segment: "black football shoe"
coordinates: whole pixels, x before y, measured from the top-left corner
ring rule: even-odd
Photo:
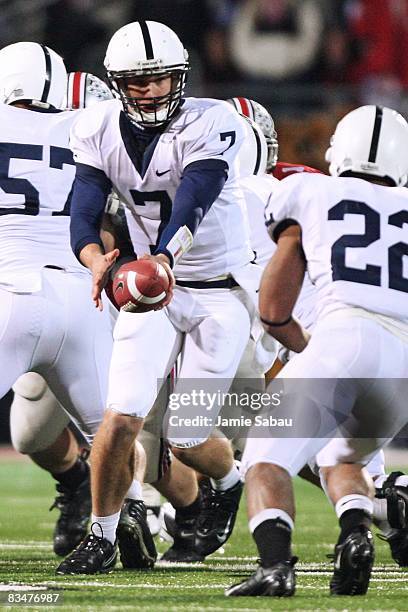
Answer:
[[[89,468],[88,469],[88,474],[81,484],[75,489],[71,489],[59,484],[56,485],[57,495],[54,502],[49,510],[56,508],[60,511],[60,515],[55,525],[53,537],[53,548],[56,555],[65,556],[71,552],[86,536],[91,512],[91,498]]]
[[[89,574],[93,574],[106,573],[112,571],[115,565],[117,556],[117,547],[108,540],[91,533],[78,546],[57,568],[56,573],[60,575]]]
[[[125,499],[122,509],[116,533],[119,547],[121,561],[124,568],[131,569],[152,569],[157,558],[157,553],[153,538],[148,526],[146,507],[142,500]]]
[[[279,562],[268,568],[259,567],[253,575],[244,581],[228,588],[225,592],[225,596],[264,596],[287,597],[295,594],[296,580],[294,566],[298,558],[294,557],[289,561],[285,561]]]
[[[390,547],[391,553],[394,560],[400,567],[408,567],[408,487],[400,486],[395,484],[396,479],[404,473],[400,472],[393,472],[388,477],[381,488],[382,489],[376,490],[376,497],[380,499],[385,499],[387,504],[387,519],[390,526],[390,532],[384,535],[378,535],[379,538],[387,541]]]
[[[367,591],[374,559],[373,537],[371,531],[365,527],[359,527],[351,532],[341,544],[336,545],[334,555],[332,555],[334,562],[334,572],[330,584],[330,593],[333,595],[364,595]]]
[[[380,539],[388,542],[393,560],[401,567],[408,567],[408,529],[407,528],[403,529],[392,530],[388,535],[381,534],[377,534]]]
[[[195,537],[196,517],[182,520],[178,517],[176,512],[175,518],[172,524],[172,529],[173,545],[162,555],[161,560],[169,562],[188,563],[200,562],[204,560],[205,557],[197,552],[194,547],[195,543]]]
[[[243,483],[239,481],[232,487],[224,491],[220,491],[213,489],[210,485],[203,496],[202,509],[197,519],[195,533],[194,549],[200,556],[205,557],[214,552],[222,546],[228,539],[232,533],[235,522],[243,487]]]

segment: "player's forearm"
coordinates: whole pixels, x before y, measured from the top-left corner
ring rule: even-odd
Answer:
[[[292,318],[292,313],[301,289],[305,272],[305,263],[301,243],[300,226],[291,226],[283,231],[278,241],[278,247],[273,257],[266,267],[262,278],[259,295],[259,305],[260,317],[267,332],[289,349],[300,353],[306,346],[310,336],[296,320]]]
[[[263,325],[267,332],[271,335],[279,342],[290,350],[298,353],[304,350],[310,338],[310,334],[304,329],[296,319],[291,318],[287,324],[279,326],[273,325],[268,325],[264,320]]]
[[[80,250],[79,255],[79,259],[83,265],[92,270],[93,266],[95,262],[102,254],[103,257],[103,251],[100,244],[94,243],[90,243]]]
[[[103,244],[100,236],[100,232],[107,196],[111,187],[110,182],[102,171],[90,167],[83,164],[77,164],[75,181],[74,181],[71,205],[70,222],[71,248],[78,259],[83,263],[80,255],[85,247],[92,244],[99,245],[103,250]]]
[[[259,294],[259,307],[261,318],[278,323],[288,320],[292,313],[302,286],[305,272],[305,263],[301,246],[299,229],[296,225],[284,231],[278,241],[278,248],[265,269],[262,277]]]
[[[184,172],[182,180],[175,197],[171,215],[168,223],[162,234],[155,253],[165,253],[171,260],[173,266],[174,253],[177,249],[177,243],[175,248],[169,248],[174,237],[178,234],[180,238],[176,241],[185,253],[192,244],[192,239],[199,225],[219,195],[224,185],[228,175],[228,165],[223,161],[211,159],[194,162],[189,165]],[[186,228],[189,233],[181,232],[182,228]]]

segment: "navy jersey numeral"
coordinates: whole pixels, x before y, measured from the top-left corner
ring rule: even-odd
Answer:
[[[0,215],[9,214],[15,214],[38,215],[40,203],[38,190],[26,179],[18,178],[9,178],[10,159],[43,160],[43,147],[40,145],[29,145],[17,143],[0,143],[0,187],[5,193],[12,194],[20,194],[25,196],[25,201],[24,208],[20,207],[8,207],[0,208]]]
[[[346,214],[358,214],[363,216],[365,221],[365,234],[357,234],[343,235],[332,246],[331,262],[333,281],[341,280],[377,286],[381,286],[381,266],[367,264],[364,270],[345,266],[346,248],[363,248],[369,246],[380,238],[380,214],[365,203],[351,200],[342,200],[328,211],[328,220],[343,220]],[[389,288],[408,293],[408,279],[403,277],[403,257],[408,255],[408,245],[403,242],[399,242],[389,247],[388,255]],[[403,210],[388,217],[388,224],[402,228],[404,224],[408,222],[408,211]]]
[[[136,206],[144,206],[149,202],[156,202],[160,204],[160,222],[158,230],[157,241],[155,245],[150,245],[150,251],[153,253],[160,241],[161,236],[170,219],[172,210],[172,202],[167,192],[165,191],[159,191],[143,192],[133,189],[129,191]]]
[[[64,164],[75,165],[75,164],[71,150],[62,147],[50,146],[50,168],[63,169]],[[52,214],[54,216],[69,216],[70,212],[71,198],[72,200],[73,183],[67,197],[64,207],[61,211],[53,211]]]
[[[40,211],[41,198],[39,192],[29,180],[21,178],[15,178],[9,177],[10,167],[10,163],[12,159],[18,159],[42,161],[44,149],[43,145],[35,145],[16,143],[0,143],[0,187],[5,193],[19,195],[23,195],[25,199],[24,207],[0,207],[0,215],[13,214],[38,215]],[[50,168],[62,169],[64,164],[75,165],[71,151],[66,148],[50,146]],[[69,215],[69,210],[71,195],[71,190],[62,210],[58,212],[53,212],[52,215]]]
[[[403,257],[408,255],[408,245],[403,242],[399,242],[389,247],[389,284],[390,288],[408,293],[408,279],[403,277]],[[408,210],[403,210],[389,216],[388,221],[389,224],[397,227],[402,228],[404,224],[408,224]]]
[[[221,154],[222,155],[230,148],[235,144],[236,140],[236,132],[234,131],[230,131],[226,132],[220,133],[220,138],[221,142],[223,142],[229,139],[229,143],[226,149],[223,150]]]
[[[381,267],[368,264],[364,270],[349,267],[345,266],[346,248],[365,248],[380,238],[380,215],[373,209],[363,202],[344,200],[337,204],[328,211],[328,220],[343,220],[346,214],[356,214],[363,215],[365,219],[365,233],[361,235],[345,235],[340,238],[333,244],[331,260],[333,273],[333,280],[344,280],[354,282],[379,286],[381,285]]]

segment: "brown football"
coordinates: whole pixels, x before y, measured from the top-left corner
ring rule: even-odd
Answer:
[[[113,293],[115,300],[120,308],[128,312],[140,313],[153,310],[162,304],[166,297],[169,286],[169,280],[166,272],[163,266],[158,263],[151,260],[136,260],[127,263],[121,266],[116,273],[113,280]]]

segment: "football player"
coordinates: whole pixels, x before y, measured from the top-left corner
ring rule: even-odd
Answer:
[[[408,169],[408,124],[398,113],[387,108],[368,106],[352,111],[338,125],[328,153],[331,177],[320,175],[293,176],[282,182],[269,201],[266,224],[277,243],[277,251],[265,270],[260,295],[260,308],[266,330],[297,354],[277,376],[281,385],[290,390],[290,410],[296,424],[296,439],[248,439],[243,461],[247,477],[250,528],[260,553],[261,566],[251,578],[227,590],[229,596],[251,595],[288,596],[295,592],[294,559],[291,554],[291,532],[293,528],[294,506],[291,479],[307,461],[324,447],[323,456],[319,456],[328,494],[335,507],[341,530],[334,554],[335,569],[330,585],[331,594],[356,595],[367,591],[374,555],[370,525],[373,508],[371,485],[363,467],[378,450],[396,434],[407,421],[404,398],[407,391],[406,371],[408,363],[408,324],[404,294],[408,290],[402,262],[408,248],[402,237],[402,228],[408,218],[406,190],[398,187],[406,184]],[[306,266],[318,290],[317,321],[312,338],[291,315],[303,279]],[[340,449],[335,439],[327,445],[327,439],[343,431],[348,433]],[[314,437],[306,437],[306,432],[315,429]],[[369,436],[362,441],[362,430]],[[273,416],[281,416],[279,408]]]
[[[53,534],[53,547],[56,554],[66,556],[85,536],[91,510],[89,467],[86,460],[87,450],[80,451],[76,437],[68,427],[70,419],[40,374],[32,371],[21,376],[13,386],[14,396],[10,414],[10,429],[13,447],[20,452],[29,455],[33,461],[52,475],[57,482],[57,496],[51,508],[57,507],[60,512]],[[89,73],[81,72],[68,73],[66,94],[61,106],[67,110],[76,110],[113,97],[107,85],[97,77]]]
[[[176,386],[177,394],[192,388],[186,379],[205,380],[207,387],[214,378],[220,395],[227,391],[249,337],[251,319],[242,287],[252,275],[252,257],[242,195],[238,182],[237,154],[244,138],[242,123],[226,102],[182,97],[188,68],[187,52],[174,32],[158,22],[142,21],[126,25],[115,33],[108,46],[105,63],[111,85],[120,99],[87,110],[70,135],[77,167],[73,196],[71,230],[73,251],[93,273],[94,285],[92,296],[96,305],[101,308],[101,293],[109,269],[118,254],[116,250],[104,255],[99,237],[99,221],[106,194],[113,185],[139,224],[139,236],[134,245],[137,255],[150,259],[165,268],[171,283],[164,309],[135,315],[121,310],[114,332],[114,351],[111,363],[108,408],[92,452],[93,531],[57,570],[62,573],[98,572],[106,568],[114,557],[115,535],[119,509],[132,474],[128,464],[134,441],[156,396],[158,382],[166,377],[178,354],[182,354],[180,373]],[[211,478],[211,503],[208,507],[207,519],[195,530],[196,546],[206,556],[229,537],[234,523],[242,487],[229,442],[209,436],[220,405],[211,407],[205,402],[199,409],[202,416],[212,417],[198,429],[169,425],[167,435],[175,453],[182,461]],[[178,422],[180,426],[190,412],[180,405]],[[97,526],[103,522],[103,533]]]
[[[264,203],[273,192],[274,182],[270,175],[280,180],[295,173],[317,173],[316,169],[300,164],[295,164],[278,161],[278,141],[273,119],[268,111],[256,101],[240,97],[229,100],[241,115],[254,121],[261,128],[266,140],[268,151],[266,170],[269,176],[266,180],[261,171],[252,173],[242,181],[247,206],[251,232],[251,244],[256,254],[256,262],[265,267],[277,246],[270,239],[263,221],[263,211]],[[376,492],[373,516],[374,523],[381,529],[384,538],[389,544],[393,559],[401,566],[408,566],[408,522],[404,516],[408,516],[408,476],[400,472],[385,474],[384,454],[382,450],[365,466],[374,481]],[[305,279],[294,309],[294,314],[301,322],[304,328],[311,332],[316,322],[316,310],[317,290],[305,274]],[[237,378],[253,378],[255,372],[244,368],[253,367],[253,362],[241,362]],[[299,475],[320,487],[320,481],[306,465]],[[278,359],[267,377],[276,372],[283,366]],[[283,348],[278,354],[286,361],[288,357],[288,351]],[[315,459],[310,463],[315,473],[318,468]],[[249,169],[253,167],[253,162],[248,164]],[[242,449],[242,438],[238,445]],[[338,439],[338,444],[342,446],[342,440]],[[254,159],[261,159],[259,155]]]
[[[0,66],[2,133],[0,178],[2,190],[0,197],[1,212],[0,235],[3,256],[0,262],[1,326],[0,360],[2,369],[1,395],[7,392],[22,373],[31,370],[35,372],[29,382],[31,396],[38,397],[43,391],[41,375],[62,401],[71,418],[90,441],[102,418],[107,374],[112,341],[108,316],[96,316],[84,298],[89,290],[90,276],[72,255],[69,244],[69,208],[72,184],[75,172],[73,159],[68,144],[70,128],[78,114],[60,112],[66,91],[67,75],[62,58],[44,45],[20,42],[3,48],[0,52]],[[77,447],[71,452],[68,448],[72,440],[68,437],[61,441],[59,455],[53,456],[66,473],[66,486],[78,490],[88,487],[88,471],[85,462],[77,459]],[[34,433],[39,439],[38,451],[46,448],[55,438],[45,439],[35,423]],[[87,502],[80,493],[77,501],[83,512]],[[103,349],[95,361],[94,354],[97,346]]]

